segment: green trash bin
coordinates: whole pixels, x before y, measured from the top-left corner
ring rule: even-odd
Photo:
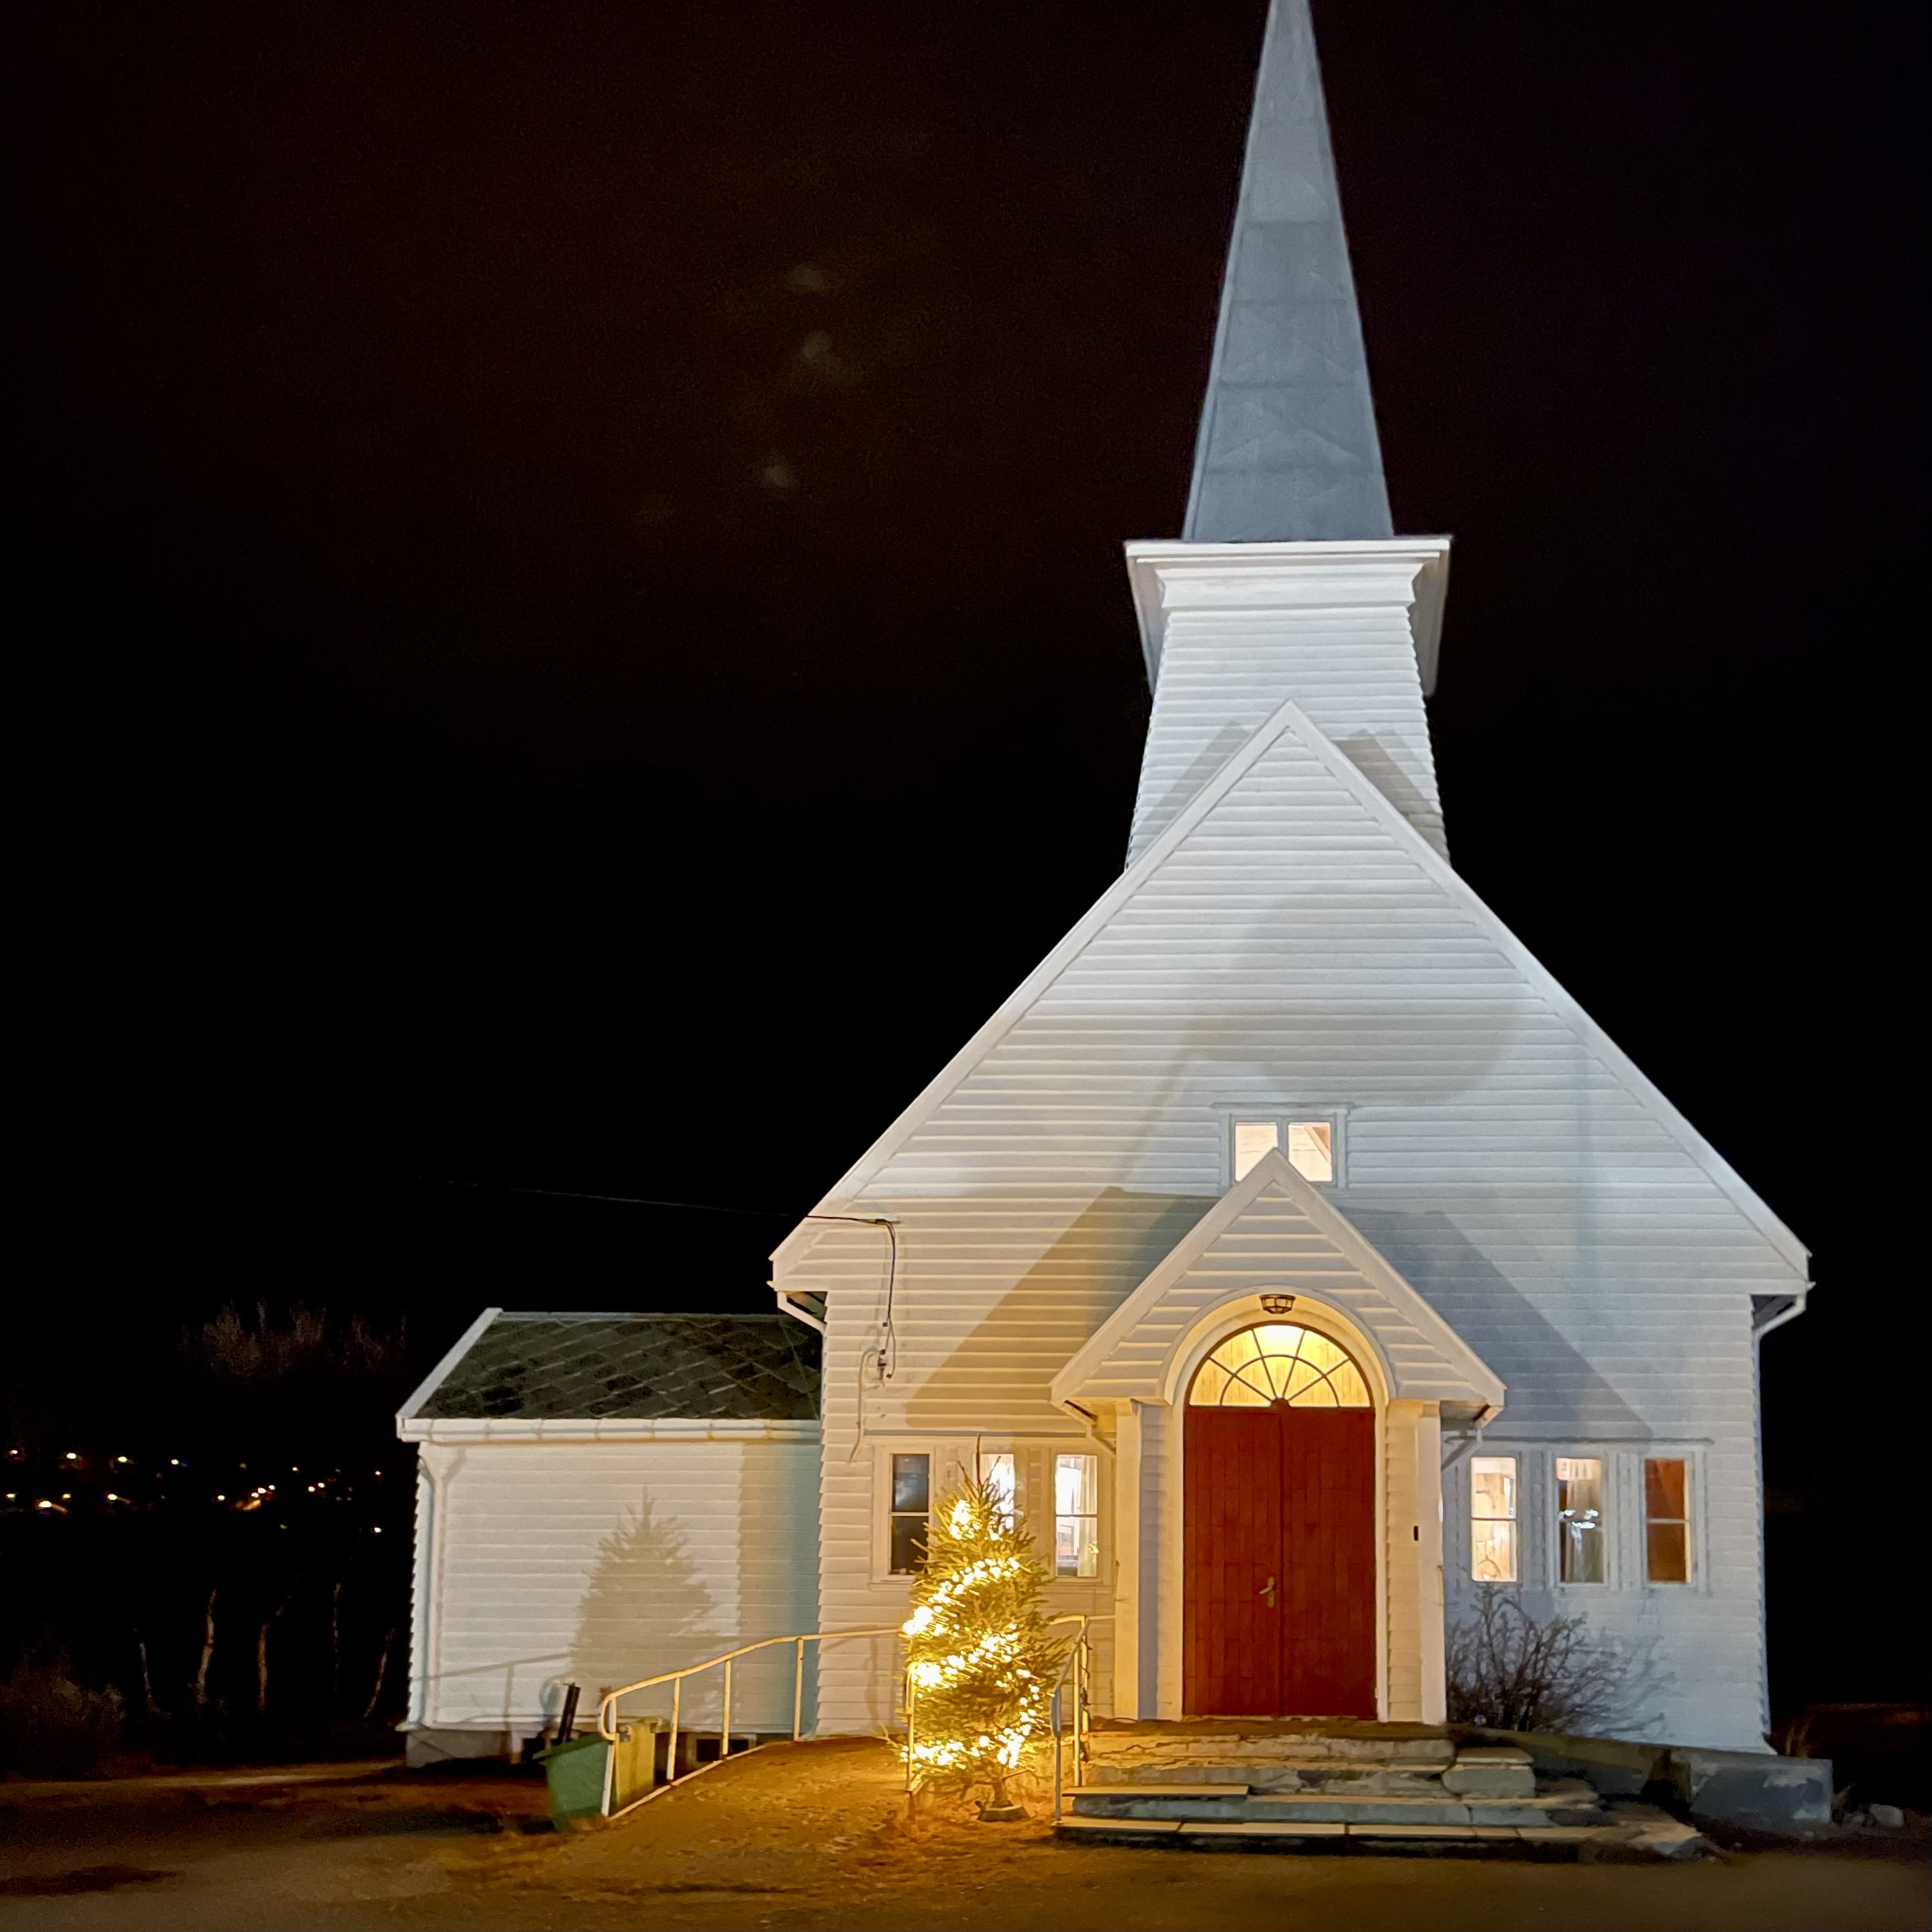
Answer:
[[[558,1830],[568,1829],[586,1819],[601,1815],[609,1746],[602,1736],[594,1732],[542,1750],[536,1754],[545,1768],[552,1821]]]

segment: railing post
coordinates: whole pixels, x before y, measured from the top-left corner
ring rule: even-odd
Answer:
[[[673,1709],[668,1744],[666,1770],[666,1784],[674,1782],[677,1778],[676,1757],[679,1736],[682,1677],[681,1674],[673,1678],[674,1690]]]
[[[916,1735],[916,1684],[908,1670],[905,1677],[908,1726],[906,1745],[906,1790],[908,1819],[914,1815],[916,1803],[914,1749]]]
[[[729,1758],[730,1747],[730,1723],[732,1694],[732,1660],[728,1656],[724,1662],[723,1704],[720,1758]]]
[[[802,1636],[796,1640],[795,1672],[794,1721],[792,1738],[794,1742],[799,1742],[801,1735],[802,1711],[802,1667],[806,1639]]]
[[[1062,1754],[1062,1688],[1057,1684],[1052,1694],[1051,1709],[1054,1765],[1054,1816],[1057,1823],[1062,1816],[1063,1770]]]

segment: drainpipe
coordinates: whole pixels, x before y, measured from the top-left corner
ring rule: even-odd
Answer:
[[[1115,1446],[1107,1442],[1099,1433],[1097,1424],[1097,1417],[1076,1402],[1069,1400],[1063,1402],[1061,1406],[1081,1418],[1087,1435],[1099,1448],[1111,1458],[1118,1457]]]
[[[1485,1429],[1500,1412],[1496,1405],[1486,1405],[1478,1418],[1473,1430],[1463,1434],[1459,1448],[1441,1465],[1441,1473],[1445,1474],[1474,1448],[1480,1446]]]

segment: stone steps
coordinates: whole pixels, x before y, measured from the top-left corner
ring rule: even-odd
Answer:
[[[1627,1807],[1612,1815],[1588,1783],[1570,1777],[1538,1778],[1527,1752],[1510,1746],[1456,1748],[1444,1736],[1337,1736],[1333,1730],[1218,1730],[1165,1726],[1156,1736],[1099,1738],[1089,1782],[1071,1791],[1058,1830],[1070,1840],[1341,1850],[1352,1843],[1552,1849],[1575,1855],[1623,1846],[1640,1856],[1684,1856],[1702,1846],[1697,1834],[1652,1807]]]

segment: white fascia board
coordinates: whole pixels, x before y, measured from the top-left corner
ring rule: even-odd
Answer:
[[[1808,1251],[1728,1163],[1386,796],[1289,700],[1228,760],[1133,864],[1126,870],[818,1205],[815,1214],[832,1216],[850,1212],[856,1198],[1147,881],[1186,840],[1283,734],[1293,734],[1452,900],[1466,910],[1556,1012],[1570,1022],[1601,1061],[1774,1248],[1802,1282],[1808,1279]],[[822,1228],[806,1220],[792,1232],[771,1256],[775,1274],[781,1273],[806,1252]]]
[[[503,1313],[502,1307],[494,1306],[485,1309],[405,1402],[397,1414],[398,1432],[404,1439],[415,1439],[404,1426],[417,1417],[421,1409],[492,1323]]]
[[[615,1442],[770,1441],[815,1444],[821,1439],[823,1426],[816,1420],[646,1418],[566,1419],[511,1418],[413,1419],[398,1423],[398,1434],[404,1441],[468,1445],[482,1442],[582,1443]]]
[[[1463,1372],[1468,1384],[1498,1412],[1504,1405],[1507,1386],[1446,1321],[1327,1197],[1297,1171],[1280,1149],[1271,1150],[1210,1210],[1057,1375],[1050,1388],[1051,1399],[1058,1405],[1078,1398],[1083,1384],[1104,1364],[1113,1350],[1262,1196],[1271,1191],[1284,1196],[1315,1225],[1366,1278],[1382,1290],[1410,1322]]]
[[[1411,631],[1424,693],[1432,695],[1436,685],[1451,540],[1445,537],[1236,544],[1137,540],[1124,547],[1150,691],[1156,682],[1169,610],[1180,602],[1232,608],[1250,604],[1278,609],[1389,605],[1391,571],[1408,574]]]

